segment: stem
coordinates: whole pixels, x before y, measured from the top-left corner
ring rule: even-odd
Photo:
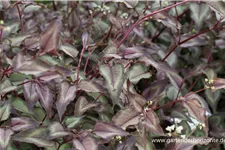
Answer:
[[[51,2],[53,3],[53,7],[54,11],[57,11],[57,8],[54,0]]]
[[[144,16],[136,21],[130,29],[128,29],[128,30],[122,39],[117,46],[117,48],[119,48],[123,42],[129,35],[131,32],[139,23],[147,18],[148,18],[153,15],[159,13],[163,11],[168,10],[172,8],[183,4],[190,1],[191,0],[185,0],[181,2],[180,2],[165,8],[155,11],[149,14]]]
[[[79,80],[80,68],[81,62],[84,52],[86,48],[83,46],[80,57],[77,69],[77,84]]]
[[[175,45],[173,49],[171,49],[169,53],[162,59],[162,62],[164,62],[170,55],[174,50],[175,52],[175,50],[178,46],[183,44],[188,41],[196,37],[209,31],[214,30],[216,26],[220,23],[222,19],[220,19],[213,27],[200,32],[200,33],[194,35],[180,42],[176,45]]]
[[[21,25],[21,29],[23,33],[24,31],[24,27],[22,17],[21,12],[18,5],[16,5],[19,16]]]

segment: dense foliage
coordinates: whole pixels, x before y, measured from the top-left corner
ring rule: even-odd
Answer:
[[[152,1],[124,0],[116,2],[108,1],[45,1],[20,0],[16,1],[0,1],[0,100],[0,150],[36,150],[40,149],[53,150],[66,150],[70,149],[83,150],[146,150],[163,149],[174,150],[221,150],[225,149],[223,138],[225,134],[225,100],[225,76],[224,68],[225,56],[225,31],[224,27],[225,3],[221,1]],[[192,139],[192,142],[157,142],[153,139]]]

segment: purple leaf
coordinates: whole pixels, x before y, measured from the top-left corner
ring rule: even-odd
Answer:
[[[211,9],[220,14],[224,17],[225,17],[225,3],[222,1],[212,1],[209,0],[205,2],[210,6]]]
[[[81,116],[82,115],[87,111],[94,107],[98,106],[100,104],[96,103],[89,103],[86,99],[86,98],[82,96],[80,97],[79,97],[75,105],[75,110],[74,114],[77,116]]]
[[[124,81],[124,68],[121,64],[117,64],[113,66],[103,65],[100,66],[100,71],[101,75],[105,78],[107,86],[107,88],[110,94],[114,104],[118,103],[118,100],[122,90],[122,88]]]
[[[168,12],[162,11],[164,12],[160,12],[153,15],[152,18],[153,19],[158,20],[156,21],[161,22],[166,26],[170,28],[172,28],[170,29],[174,32],[178,32],[176,31],[179,30],[183,27],[182,26],[177,19],[176,19],[172,16],[167,13]]]
[[[29,110],[31,110],[36,103],[39,99],[39,96],[37,92],[36,93],[35,84],[37,84],[31,81],[29,82],[28,81],[30,80],[26,79],[25,78],[24,83],[27,82],[28,82],[29,83],[23,84],[23,87],[24,95],[26,102],[27,100]]]
[[[150,88],[146,88],[143,92],[142,95],[149,101],[150,101],[158,97],[160,97],[165,89],[164,87],[166,86],[168,81],[166,80],[159,80],[154,82],[148,87]]]
[[[142,57],[148,55],[156,53],[156,50],[153,48],[146,48],[140,47],[134,46],[136,47],[128,47],[122,50],[124,51],[121,52],[124,57],[124,58],[129,59],[134,59]]]
[[[81,80],[83,81],[79,82],[78,86],[78,90],[82,90],[88,92],[93,92],[106,93],[106,91],[103,86],[104,85],[101,85],[98,83],[94,81],[88,80]]]
[[[86,136],[79,137],[79,139],[77,138],[73,140],[73,145],[75,149],[82,150],[98,150],[98,146],[97,142],[93,137],[89,135],[84,135]]]
[[[0,129],[0,149],[2,150],[6,150],[10,141],[11,137],[13,133],[14,132],[10,129],[3,128],[5,129],[1,128]]]
[[[180,45],[180,47],[187,48],[185,47],[189,47],[202,46],[208,44],[207,39],[206,40],[207,36],[206,34],[202,34],[198,36],[194,38],[193,38],[190,40]],[[181,36],[181,41],[183,41],[189,38],[190,37],[192,36],[190,34],[186,34]]]
[[[126,136],[130,134],[124,131],[124,130],[117,126],[113,124],[104,122],[97,122],[94,127],[94,129],[93,133],[94,133],[102,138],[106,140],[109,140],[116,136]]]
[[[58,46],[58,43],[60,38],[60,34],[62,26],[62,24],[61,20],[57,19],[59,20],[56,20],[50,23],[45,30],[41,33],[40,40],[40,55],[44,55],[46,53],[50,52],[50,53],[58,55],[58,52],[56,51]]]
[[[75,47],[69,44],[63,44],[65,45],[60,45],[59,48],[61,50],[68,55],[74,58],[76,58],[79,52]]]
[[[61,121],[62,117],[62,116],[64,113],[68,104],[75,99],[76,95],[76,91],[77,89],[75,85],[71,86],[68,82],[65,81],[61,83],[61,85],[59,93],[56,104],[56,107],[58,111],[58,114]]]
[[[145,118],[142,119],[144,119],[142,123],[144,124],[147,130],[155,134],[160,135],[164,135],[163,129],[161,128],[159,119],[158,117],[153,110],[150,110],[145,113]]]
[[[51,69],[53,67],[51,66],[42,60],[38,59],[32,59],[31,56],[28,56],[21,52],[17,54],[13,59],[13,70],[16,71],[29,75],[37,75],[47,71]]]
[[[80,17],[79,19],[79,14],[76,8],[73,8],[68,17],[68,23],[70,28],[76,28],[80,26],[81,22]]]
[[[144,107],[147,101],[146,100],[144,97],[136,93],[137,94],[134,94],[130,92],[129,91],[128,96],[130,103],[130,105],[134,108],[135,108],[136,111],[141,112],[143,111],[143,107]]]
[[[126,128],[127,127],[131,125],[135,125],[139,123],[140,116],[138,115],[141,114],[134,109],[130,107],[127,107],[121,110],[114,116],[113,115],[112,121],[115,125],[119,126],[123,129],[125,130]]]
[[[38,122],[30,118],[22,117],[18,117],[20,118],[12,118],[11,121],[12,130],[15,131],[27,130],[28,129],[37,127],[38,123]]]
[[[51,117],[51,112],[53,105],[53,96],[48,86],[44,84],[40,83],[36,84],[35,85],[35,89],[40,98],[40,101],[43,108],[45,109],[48,116],[49,117]]]
[[[188,100],[184,100],[183,102],[183,106],[187,109],[189,114],[190,114],[190,116],[196,119],[202,124],[203,128],[203,129],[205,132],[206,136],[208,136],[208,130],[209,130],[208,126],[208,122],[206,116],[206,111],[196,99],[192,99]]]

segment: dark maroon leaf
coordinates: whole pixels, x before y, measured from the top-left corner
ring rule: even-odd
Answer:
[[[152,19],[154,19],[158,21],[159,22],[161,22],[166,26],[170,28],[172,28],[170,29],[174,32],[178,32],[176,31],[179,30],[183,27],[182,26],[177,19],[176,19],[172,16],[167,13],[168,12],[162,11],[164,12],[157,13],[152,16]]]
[[[25,83],[27,84],[23,84],[24,95],[26,102],[27,100],[29,110],[33,110],[32,109],[36,103],[39,99],[39,96],[37,92],[36,93],[35,84],[37,83],[27,80],[29,79],[25,79],[24,82]],[[27,82],[29,83],[26,83]]]
[[[83,81],[79,82],[78,86],[78,90],[82,90],[88,92],[93,92],[106,93],[106,91],[103,86],[103,85],[100,84],[94,81],[88,80],[81,80]]]
[[[35,89],[40,98],[40,101],[43,108],[45,109],[48,116],[49,117],[51,117],[51,112],[53,105],[53,97],[52,93],[47,85],[40,83],[38,83],[34,85],[35,87]]]
[[[62,119],[62,116],[66,110],[67,105],[72,101],[75,99],[76,95],[76,91],[77,89],[75,85],[70,85],[67,81],[63,81],[61,84],[59,94],[57,99],[56,106],[60,120]]]
[[[94,129],[93,133],[94,133],[102,138],[106,140],[109,140],[116,136],[126,136],[130,134],[126,132],[121,128],[113,124],[104,122],[97,122],[94,127]]]
[[[77,8],[73,8],[69,15],[68,19],[68,23],[70,28],[76,28],[80,26],[81,22],[79,16],[79,12],[78,14]]]
[[[134,94],[130,92],[128,92],[128,96],[131,106],[137,110],[135,111],[142,112],[144,107],[147,102],[146,99],[142,96],[136,93]]]
[[[81,137],[78,139],[74,139],[73,141],[73,145],[75,149],[84,150],[98,150],[98,145],[96,140],[91,136],[87,134],[88,135],[85,135]]]
[[[57,49],[60,36],[61,28],[62,28],[62,24],[61,20],[57,19],[59,20],[56,20],[50,23],[47,27],[42,33],[40,37],[40,55],[44,55],[46,53],[50,52],[50,53],[58,55]]]
[[[163,129],[161,128],[159,119],[158,117],[153,110],[150,110],[145,113],[145,117],[143,118],[143,122],[141,122],[145,125],[146,129],[152,133],[153,133],[157,135],[164,135]]]
[[[137,125],[139,122],[140,117],[139,115],[141,114],[134,109],[130,107],[125,107],[125,108],[121,110],[114,116],[113,115],[112,121],[115,125],[119,126],[123,129],[125,130],[126,128],[127,127],[131,125]]]

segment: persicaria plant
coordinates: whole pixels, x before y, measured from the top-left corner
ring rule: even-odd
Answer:
[[[157,149],[180,150],[224,150],[225,146],[224,142],[212,142],[217,139],[221,140],[225,135],[225,124],[224,119],[225,107],[225,76],[224,69],[225,55],[224,51],[225,47],[225,5],[224,1],[196,0],[170,1],[161,0],[153,1],[124,0],[118,1],[49,1],[19,0],[15,1],[3,0],[0,3],[0,133],[0,150],[73,150],[152,150]],[[165,142],[174,139],[192,140],[192,142]]]

